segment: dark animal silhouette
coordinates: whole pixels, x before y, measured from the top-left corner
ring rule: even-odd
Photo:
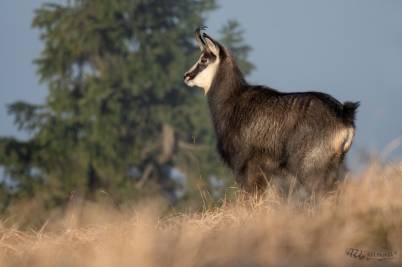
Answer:
[[[259,192],[267,186],[267,182],[274,176],[283,177],[294,176],[299,180],[309,192],[325,192],[334,188],[334,184],[338,181],[338,171],[346,153],[350,149],[355,133],[354,118],[359,102],[346,102],[342,104],[328,94],[316,92],[283,93],[265,86],[253,86],[248,84],[230,52],[204,32],[202,38],[199,30],[204,30],[206,26],[199,26],[195,32],[196,39],[201,50],[201,55],[198,61],[184,76],[185,82],[191,86],[195,85],[204,88],[212,117],[217,139],[217,149],[222,159],[232,170],[240,187],[249,192]]]

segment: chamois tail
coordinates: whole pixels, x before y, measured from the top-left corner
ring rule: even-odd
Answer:
[[[360,102],[345,102],[343,105],[343,114],[344,122],[349,125],[353,125],[354,127],[354,122],[357,108],[360,106]]]

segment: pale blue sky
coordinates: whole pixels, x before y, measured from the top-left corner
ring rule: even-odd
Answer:
[[[389,143],[402,135],[402,1],[392,0],[315,1],[305,0],[280,1],[258,0],[241,1],[237,0],[221,0],[219,10],[210,13],[205,24],[211,37],[217,37],[219,30],[227,19],[237,19],[246,31],[245,36],[247,42],[253,49],[248,59],[258,67],[249,78],[249,82],[264,84],[282,91],[321,91],[332,95],[341,101],[362,101],[357,116],[357,132],[351,155],[352,158],[358,147],[380,154]],[[47,93],[47,86],[38,84],[38,78],[32,60],[39,57],[43,45],[39,40],[39,32],[29,27],[34,15],[33,10],[48,1],[36,0],[25,1],[15,0],[1,0],[0,5],[0,136],[13,135],[23,139],[28,138],[25,133],[18,132],[13,123],[13,118],[7,115],[5,104],[20,100],[35,103],[43,103]],[[402,159],[402,145],[388,155],[383,153],[384,159],[397,160]]]

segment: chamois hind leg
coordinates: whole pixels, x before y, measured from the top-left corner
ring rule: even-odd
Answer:
[[[305,188],[310,194],[315,196],[317,200],[321,199],[328,193],[333,192],[337,190],[338,182],[338,173],[341,162],[341,158],[340,155],[334,155],[320,166],[316,166],[316,168],[307,169],[303,172],[298,174],[298,178]]]

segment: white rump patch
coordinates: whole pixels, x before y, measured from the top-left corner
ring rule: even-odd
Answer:
[[[344,129],[340,130],[342,131],[337,132],[333,141],[334,141],[334,147],[337,152],[340,148],[341,152],[347,152],[350,148],[354,138],[355,132],[354,128],[348,128]]]
[[[342,151],[346,152],[350,149],[353,139],[354,139],[355,131],[353,128],[348,128],[347,131],[347,133],[345,141],[343,142]]]

